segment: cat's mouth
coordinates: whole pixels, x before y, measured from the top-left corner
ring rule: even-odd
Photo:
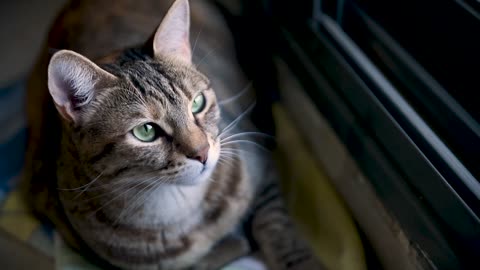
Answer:
[[[205,163],[202,163],[195,160],[188,160],[185,165],[187,169],[186,170],[184,175],[180,176],[177,182],[180,184],[189,185],[196,185],[200,183],[204,183],[206,181],[210,178],[219,159],[219,154],[218,145],[213,143],[208,154],[209,157]]]

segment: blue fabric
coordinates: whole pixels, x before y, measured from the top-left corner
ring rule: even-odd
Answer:
[[[9,140],[5,142],[0,145],[0,184],[8,182],[8,180],[17,175],[18,175],[22,168],[24,160],[25,147],[26,141],[26,129],[21,129],[12,136]]]
[[[5,194],[12,190],[16,184],[15,179],[20,173],[23,167],[26,143],[26,138],[27,134],[26,130],[25,109],[25,84],[22,80],[14,83],[8,87],[0,88],[0,202],[4,199]]]

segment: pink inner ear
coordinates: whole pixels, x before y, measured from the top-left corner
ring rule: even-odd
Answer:
[[[82,106],[88,103],[92,99],[95,82],[95,78],[94,71],[83,63],[69,59],[60,59],[51,63],[49,75],[49,84],[50,92],[56,103],[60,106],[70,105],[71,109],[74,109]]]
[[[65,77],[59,72],[59,68],[53,65],[55,65],[55,63],[51,63],[50,65],[48,77],[48,84],[50,93],[56,104],[63,107],[65,104],[69,102],[68,95],[66,94],[69,90],[66,91],[65,83],[62,82],[65,81],[61,78]]]
[[[156,32],[153,43],[154,53],[156,57],[170,57],[182,60],[188,63],[191,63],[191,51],[189,38],[190,18],[189,4],[187,0],[177,0],[169,10]]]
[[[75,120],[74,112],[72,110],[72,95],[75,91],[73,90],[72,85],[73,79],[69,78],[70,72],[66,71],[69,69],[66,59],[58,59],[58,56],[57,59],[52,59],[49,67],[48,78],[48,83],[49,91],[52,97],[58,112],[64,119],[70,122]]]
[[[106,81],[115,79],[115,77],[100,68],[95,64],[83,56],[71,51],[63,50],[53,55],[48,68],[48,85],[49,91],[60,114],[67,120],[77,120],[80,109],[88,104],[93,98],[95,94],[95,86],[98,81]]]
[[[58,111],[63,118],[69,121],[73,121],[74,117],[71,104],[71,94],[73,90],[70,84],[65,79],[64,75],[58,67],[51,67],[49,74],[49,90]]]
[[[60,51],[55,54],[50,61],[48,69],[48,88],[57,108],[58,111],[62,117],[68,120],[76,120],[79,108],[87,104],[93,98],[95,82],[98,80],[98,72],[94,63],[80,55],[70,51]]]
[[[66,104],[66,106],[60,106],[56,104],[56,107],[61,116],[66,120],[70,122],[72,122],[76,119],[72,118],[74,117],[74,115],[70,108],[69,104]]]

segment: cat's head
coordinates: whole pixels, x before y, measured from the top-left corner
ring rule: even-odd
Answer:
[[[148,44],[148,49],[129,49],[96,64],[83,56],[74,52],[63,50],[56,53],[51,59],[48,70],[48,87],[57,109],[67,127],[69,137],[78,157],[79,165],[101,173],[112,178],[135,178],[144,179],[150,176],[155,179],[174,184],[194,184],[204,181],[208,178],[219,158],[220,146],[218,134],[219,110],[215,94],[206,77],[197,71],[192,63],[192,54],[189,39],[190,16],[188,0],[177,0],[172,6]]]

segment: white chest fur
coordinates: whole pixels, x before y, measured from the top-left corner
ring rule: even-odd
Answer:
[[[168,185],[163,185],[152,192],[142,205],[139,205],[138,210],[133,213],[127,218],[129,223],[133,223],[142,227],[171,226],[175,226],[180,231],[185,231],[191,228],[194,224],[198,223],[202,215],[202,211],[200,207],[209,183],[208,181],[195,185],[190,186]]]

